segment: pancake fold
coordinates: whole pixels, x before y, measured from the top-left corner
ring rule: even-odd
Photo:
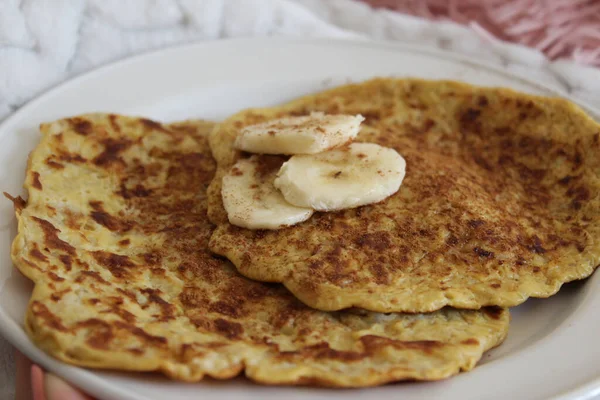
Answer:
[[[159,371],[176,380],[197,381],[206,376],[227,380],[243,372],[252,380],[266,384],[297,384],[348,387],[370,386],[398,380],[436,380],[473,368],[484,351],[501,343],[508,331],[509,310],[491,307],[477,311],[446,309],[430,314],[381,314],[359,310],[326,313],[308,308],[280,285],[252,281],[240,275],[228,261],[209,252],[208,242],[214,227],[207,219],[207,188],[217,169],[209,148],[207,136],[214,124],[202,121],[164,124],[144,119],[94,113],[41,125],[42,141],[31,154],[26,176],[27,202],[14,199],[19,230],[12,247],[12,256],[17,268],[35,283],[25,322],[26,332],[39,347],[58,359],[79,366],[136,371]]]

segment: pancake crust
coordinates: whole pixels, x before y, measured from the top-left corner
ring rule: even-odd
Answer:
[[[328,311],[356,307],[382,312],[431,312],[447,305],[474,310],[486,305],[516,306],[530,297],[547,297],[557,292],[563,283],[589,276],[598,265],[600,252],[600,177],[600,126],[576,106],[562,99],[531,96],[504,89],[482,88],[454,82],[387,79],[377,79],[308,96],[279,107],[244,111],[222,122],[211,136],[211,145],[219,169],[209,191],[209,216],[218,226],[209,245],[213,251],[229,258],[243,275],[260,281],[281,282],[308,306]],[[338,213],[317,213],[305,223],[277,231],[252,231],[229,225],[220,198],[220,180],[235,160],[244,155],[233,150],[231,144],[242,126],[286,115],[302,115],[313,111],[364,115],[367,119],[357,139],[395,148],[407,161],[406,177],[398,193],[380,203]]]
[[[266,284],[249,280],[238,274],[230,263],[209,253],[207,245],[213,227],[206,217],[206,189],[216,170],[205,135],[213,124],[199,121],[168,125],[146,120],[110,115],[88,115],[42,125],[43,139],[31,155],[25,185],[30,195],[26,204],[20,198],[14,199],[20,227],[11,252],[16,266],[35,283],[24,326],[32,340],[48,353],[68,363],[90,367],[142,371],[159,371],[176,380],[196,381],[208,376],[226,380],[244,371],[249,378],[265,384],[300,384],[357,387],[407,379],[428,380],[440,379],[473,367],[484,351],[502,342],[508,330],[509,311],[495,307],[480,311],[462,311],[447,309],[429,315],[379,314],[359,310],[329,313],[312,310],[301,303],[280,285]]]

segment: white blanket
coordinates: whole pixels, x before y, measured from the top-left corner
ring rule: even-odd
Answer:
[[[350,0],[0,0],[0,120],[45,89],[71,76],[134,53],[179,43],[228,37],[285,35],[303,37],[376,38],[415,43],[449,49],[492,62],[507,69],[563,89],[592,105],[600,107],[600,70],[576,65],[568,61],[549,62],[541,53],[521,46],[483,40],[467,28],[451,23],[435,23],[383,10],[374,10],[363,4]],[[14,397],[12,349],[0,339],[0,400]]]

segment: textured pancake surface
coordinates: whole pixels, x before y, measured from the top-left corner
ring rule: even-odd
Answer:
[[[27,204],[19,198],[14,200],[20,227],[11,252],[16,266],[35,283],[24,326],[32,340],[48,353],[68,363],[90,367],[162,372],[171,378],[194,382],[206,376],[225,379],[243,372],[253,380],[267,384],[307,384],[337,386],[365,386],[403,379],[434,380],[473,368],[485,350],[501,343],[507,332],[510,316],[506,309],[488,308],[481,311],[442,310],[428,315],[380,314],[358,310],[328,313],[307,308],[280,285],[255,282],[241,276],[230,263],[209,253],[207,245],[213,227],[206,217],[206,190],[216,171],[205,134],[213,125],[201,121],[164,125],[148,120],[109,115],[88,115],[42,125],[43,138],[30,157],[25,186],[29,193]]]
[[[262,281],[281,282],[306,304],[325,311],[356,307],[382,312],[427,312],[450,306],[473,309],[488,305],[515,306],[530,297],[547,297],[557,292],[563,283],[589,276],[597,266],[600,253],[600,177],[600,126],[577,107],[564,100],[531,96],[504,89],[481,88],[455,82],[414,80],[378,79],[359,84],[344,86],[269,109],[247,110],[227,119],[213,131],[210,144],[218,164],[217,176],[209,189],[209,218],[218,225],[210,243],[211,250],[229,258],[243,275]],[[384,202],[338,213],[318,213],[302,224],[276,231],[253,231],[229,225],[219,196],[221,178],[237,158],[245,156],[230,147],[242,126],[286,115],[301,115],[314,111],[333,113],[361,114],[367,118],[357,140],[395,148],[407,161],[406,177],[399,191]]]

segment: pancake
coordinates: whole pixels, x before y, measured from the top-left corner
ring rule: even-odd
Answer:
[[[221,123],[211,136],[211,146],[219,167],[209,192],[209,216],[218,226],[209,245],[213,251],[230,259],[242,274],[258,281],[281,282],[306,305],[327,311],[356,307],[381,312],[429,312],[448,306],[473,310],[487,305],[516,306],[530,297],[547,297],[557,292],[563,283],[589,276],[600,262],[600,212],[599,208],[600,126],[574,105],[563,99],[531,96],[506,89],[477,87],[454,82],[405,79],[377,79],[358,84],[344,86],[300,99],[278,107],[243,111]],[[406,158],[406,177],[398,192],[381,203],[336,213],[317,213],[306,222],[278,231],[253,231],[229,225],[220,197],[221,177],[237,159],[246,155],[234,151],[231,144],[243,126],[279,117],[313,112],[361,114],[367,118],[356,140],[392,147]]]
[[[481,311],[443,310],[429,315],[379,314],[356,309],[328,314],[305,307],[282,286],[251,281],[238,274],[230,263],[209,253],[207,246],[213,227],[206,217],[206,190],[216,171],[206,136],[213,124],[197,121],[167,125],[148,120],[109,115],[87,115],[42,125],[43,139],[31,155],[25,184],[30,199],[14,199],[19,223],[11,254],[17,267],[35,283],[25,322],[26,332],[38,346],[56,358],[75,365],[133,371],[159,371],[176,380],[197,381],[206,376],[222,379],[231,378],[242,372],[255,381],[267,384],[299,384],[356,387],[406,379],[435,380],[473,368],[484,351],[502,342],[508,330],[509,312],[502,308],[488,308]]]

